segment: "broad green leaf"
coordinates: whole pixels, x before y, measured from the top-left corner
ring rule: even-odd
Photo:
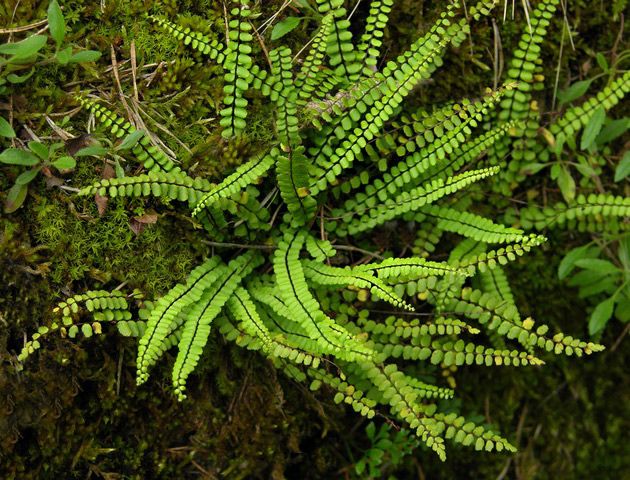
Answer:
[[[625,298],[617,301],[617,305],[615,311],[615,317],[620,321],[626,323],[630,321],[630,299],[625,299]]]
[[[599,66],[604,72],[608,72],[609,68],[608,63],[604,55],[598,52],[596,55],[596,60]]]
[[[558,94],[558,98],[560,105],[568,103],[584,95],[590,86],[592,80],[584,80],[576,82],[567,88],[559,91]]]
[[[34,141],[29,141],[28,144],[29,149],[42,160],[46,160],[50,157],[50,152],[47,146],[40,142]]]
[[[590,336],[602,331],[611,317],[613,312],[615,300],[612,296],[597,305],[591,315],[588,326]]]
[[[276,40],[282,37],[287,34],[293,30],[300,24],[301,18],[292,16],[284,19],[276,24],[273,29],[271,35],[271,40]]]
[[[619,275],[613,275],[611,276],[606,276],[599,280],[591,284],[580,287],[579,294],[580,298],[584,298],[602,294],[612,295],[618,286],[619,279]]]
[[[535,174],[547,166],[549,165],[545,163],[541,163],[533,162],[534,163],[529,163],[525,165],[521,168],[521,173],[527,175],[533,175]]]
[[[53,162],[52,163],[53,166],[59,170],[67,170],[72,169],[76,166],[76,162],[74,158],[69,156],[63,156]]]
[[[570,286],[577,287],[587,287],[595,284],[595,283],[603,281],[608,275],[607,273],[594,270],[583,270],[578,273],[572,276],[568,283]]]
[[[56,58],[58,62],[62,65],[65,65],[69,63],[72,56],[72,48],[73,47],[69,46],[61,50],[56,53]]]
[[[23,203],[26,197],[28,189],[28,185],[22,185],[14,184],[9,191],[5,203],[5,209],[4,207],[6,213],[12,213],[16,211]]]
[[[51,144],[48,146],[49,153],[48,154],[49,157],[53,156],[56,151],[63,147],[64,147],[64,143],[60,142],[56,142]]]
[[[10,60],[27,58],[33,56],[43,48],[47,41],[47,37],[42,35],[33,35],[19,42],[12,43],[8,43],[0,45],[0,54],[12,55],[13,56]]]
[[[630,150],[625,153],[615,171],[614,181],[619,182],[627,177],[630,173]]]
[[[19,84],[24,82],[27,80],[34,74],[35,70],[33,67],[29,72],[25,74],[20,76],[14,73],[9,73],[11,74],[7,75],[7,79],[10,83],[15,84]]]
[[[583,150],[587,150],[594,144],[597,137],[601,130],[606,117],[606,112],[604,107],[599,107],[593,114],[585,127],[581,138],[580,147]]]
[[[101,52],[92,50],[86,50],[84,51],[80,51],[72,55],[69,60],[69,63],[80,63],[93,62],[98,60],[101,56]]]
[[[10,138],[14,138],[16,135],[14,130],[11,126],[7,120],[2,117],[0,117],[0,136]]]
[[[57,0],[50,0],[48,11],[48,20],[50,32],[52,37],[55,41],[58,48],[62,42],[66,34],[65,21],[62,12]]]
[[[17,178],[15,183],[18,185],[26,185],[29,183],[36,177],[40,170],[40,168],[39,167],[27,171],[20,174]]]
[[[10,148],[0,153],[0,162],[6,164],[28,166],[33,166],[39,163],[39,159],[34,155],[30,152],[22,149]]]
[[[573,249],[567,253],[560,263],[558,270],[558,276],[561,280],[567,277],[571,272],[575,266],[576,261],[586,258],[591,258],[596,256],[600,253],[598,247],[593,247],[589,245],[585,245]]]
[[[120,144],[116,148],[116,150],[124,150],[129,149],[135,146],[139,140],[144,136],[144,132],[140,130],[137,130],[126,136]]]
[[[577,160],[580,162],[575,165],[575,167],[582,176],[587,177],[592,177],[596,176],[596,172],[590,164],[588,164],[588,159],[581,157]]]
[[[617,253],[619,259],[625,270],[630,271],[630,235],[627,235],[619,241],[619,245]]]
[[[575,182],[572,176],[567,168],[561,167],[558,173],[558,177],[557,182],[563,196],[566,201],[570,202],[574,200],[576,192],[576,187]]]
[[[581,268],[591,270],[595,270],[601,273],[618,273],[619,269],[611,262],[607,260],[595,258],[587,258],[585,259],[580,259],[575,262],[575,265]]]
[[[603,145],[617,138],[625,133],[630,127],[630,118],[626,117],[614,120],[610,120],[606,122],[596,139],[596,143],[599,145]]]
[[[121,166],[119,161],[118,158],[116,158],[114,167],[115,167],[116,178],[121,178],[125,177],[125,173],[123,167]]]
[[[372,422],[371,421],[365,429],[366,434],[368,438],[368,439],[373,440],[375,436],[375,424]]]
[[[85,147],[81,149],[74,154],[75,157],[93,156],[97,156],[99,157],[104,155],[108,153],[108,149],[104,147],[97,145]]]

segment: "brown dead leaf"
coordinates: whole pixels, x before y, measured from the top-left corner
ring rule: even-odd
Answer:
[[[96,203],[99,216],[103,216],[106,210],[109,198],[105,196],[102,196],[97,193],[96,195],[95,193],[95,203]]]
[[[65,183],[64,180],[51,174],[48,176],[46,176],[45,181],[47,187],[50,188],[57,187],[62,185]]]
[[[115,178],[116,174],[114,168],[109,164],[105,164],[104,168],[103,166],[102,174],[101,174],[103,179],[110,179]]]
[[[146,213],[140,216],[133,217],[129,223],[130,228],[134,233],[136,235],[140,234],[148,224],[155,224],[158,219],[158,214],[153,212],[149,212],[151,213]]]
[[[82,134],[80,136],[66,140],[65,143],[66,150],[69,155],[73,156],[80,150],[95,143],[90,134]]]
[[[154,224],[156,223],[158,219],[158,214],[156,213],[152,212],[150,213],[146,213],[140,216],[133,217],[135,220],[141,223],[146,224]]]

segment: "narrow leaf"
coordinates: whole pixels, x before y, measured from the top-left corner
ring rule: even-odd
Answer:
[[[39,163],[39,159],[34,155],[32,153],[25,150],[13,148],[9,148],[0,153],[0,162],[6,164],[28,166],[33,166]]]
[[[27,185],[21,185],[15,184],[9,191],[5,203],[5,213],[12,213],[16,211],[23,203],[26,197],[28,189]]]
[[[567,202],[571,202],[575,198],[576,190],[576,185],[574,180],[571,174],[567,168],[561,167],[558,173],[558,177],[557,182],[562,194],[564,198]]]
[[[587,124],[585,128],[581,139],[580,146],[581,150],[586,150],[590,148],[594,143],[597,137],[601,130],[606,117],[606,113],[604,107],[599,107],[594,113]]]
[[[38,52],[46,43],[48,37],[41,35],[33,35],[19,42],[12,43],[8,43],[0,45],[0,54],[14,55],[10,60],[22,59],[30,57]]]
[[[136,130],[124,138],[120,145],[117,146],[116,150],[124,150],[129,149],[135,146],[140,139],[144,134],[144,132],[140,130]]]
[[[630,173],[630,150],[624,153],[624,155],[622,159],[617,167],[615,171],[614,181],[619,182],[627,177]]]
[[[588,326],[590,336],[602,331],[611,317],[613,312],[615,300],[612,296],[597,305],[591,315]]]
[[[568,103],[584,95],[590,86],[592,80],[584,80],[576,82],[567,88],[558,92],[558,97],[560,105]]]
[[[14,138],[16,135],[14,130],[11,126],[7,120],[2,117],[0,117],[0,136],[6,137],[9,138]]]
[[[599,250],[588,245],[584,245],[573,249],[563,258],[559,265],[558,272],[558,276],[561,280],[567,277],[571,272],[575,266],[575,264],[578,260],[595,256],[599,254]]]
[[[67,170],[72,169],[76,166],[76,162],[74,158],[69,156],[63,156],[53,162],[52,163],[53,166],[59,170]]]
[[[301,18],[297,17],[287,17],[275,25],[272,31],[271,40],[276,40],[282,37],[287,34],[293,30],[300,24]]]
[[[18,185],[26,185],[32,181],[37,175],[40,170],[40,168],[35,168],[30,170],[29,170],[20,174],[17,178],[15,183]]]
[[[98,60],[101,56],[101,52],[92,50],[86,50],[84,51],[80,51],[72,55],[69,59],[69,63],[80,63],[93,62]]]
[[[65,21],[62,12],[57,0],[51,0],[49,4],[48,11],[48,21],[51,35],[55,41],[58,48],[62,42],[66,34]]]

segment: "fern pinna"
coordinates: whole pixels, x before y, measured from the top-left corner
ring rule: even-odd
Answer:
[[[205,233],[221,240],[246,237],[244,244],[212,242],[225,248],[194,269],[186,280],[153,303],[143,302],[136,316],[114,313],[100,321],[116,323],[121,334],[138,337],[137,384],[147,381],[151,369],[170,347],[178,349],[171,376],[175,393],[183,400],[188,378],[198,364],[213,325],[230,341],[260,352],[292,378],[335,391],[335,401],[346,403],[367,418],[388,409],[392,417],[407,424],[444,460],[446,438],[482,450],[515,450],[505,438],[456,414],[439,413],[435,399],[452,397],[452,390],[422,382],[408,373],[409,361],[425,360],[436,366],[467,365],[540,365],[533,348],[579,356],[599,350],[603,347],[559,334],[549,335],[547,327],[521,318],[500,268],[546,240],[466,212],[470,203],[453,195],[499,173],[499,165],[475,167],[478,158],[519,124],[505,123],[484,130],[483,121],[498,103],[513,94],[511,82],[482,96],[401,115],[406,97],[438,68],[449,45],[460,45],[470,31],[469,21],[488,15],[497,2],[488,0],[466,6],[457,0],[447,7],[433,27],[402,54],[379,69],[377,60],[391,0],[373,0],[365,32],[355,45],[341,0],[316,0],[322,23],[299,68],[293,54],[286,46],[269,51],[270,71],[254,64],[250,5],[244,0],[233,5],[226,44],[164,19],[149,17],[156,24],[225,69],[225,102],[220,121],[225,139],[247,134],[248,91],[256,89],[274,105],[276,142],[241,165],[217,185],[188,175],[143,138],[131,151],[149,171],[138,176],[107,179],[82,189],[81,195],[152,197],[186,202]],[[404,220],[432,233],[422,236],[427,251],[416,256],[395,257],[392,251],[378,252],[371,231],[395,233]],[[133,133],[134,128],[92,98],[80,97],[80,102],[118,136]],[[444,262],[429,259],[444,231],[465,237]],[[492,345],[474,341],[482,325]],[[63,331],[80,321],[76,318],[54,328]],[[477,273],[482,276],[480,289],[469,280]],[[35,348],[32,343],[26,345],[21,360]],[[496,278],[494,290],[483,287]],[[248,227],[229,231],[228,225]],[[135,309],[125,303],[125,313]]]

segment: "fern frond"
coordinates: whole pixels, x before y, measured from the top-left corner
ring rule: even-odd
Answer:
[[[344,268],[331,267],[314,261],[301,261],[307,278],[317,284],[324,286],[351,286],[367,289],[376,297],[397,307],[401,307],[407,310],[414,311],[413,307],[397,296],[395,292],[378,278],[366,272],[352,269],[348,267]]]
[[[419,392],[406,382],[406,376],[397,369],[396,365],[390,364],[383,366],[363,362],[360,366],[362,372],[377,388],[380,395],[379,403],[388,405],[393,415],[404,419],[428,447],[430,448],[444,461],[446,457],[444,442],[439,427],[438,429],[431,417],[435,412],[435,405],[427,406],[417,402],[419,398]]]
[[[318,11],[323,15],[331,14],[333,18],[332,27],[330,32],[326,41],[326,52],[329,57],[329,63],[334,69],[337,76],[343,77],[350,81],[355,81],[358,77],[360,73],[360,65],[357,61],[356,55],[352,41],[352,34],[349,29],[350,23],[346,18],[347,14],[343,0],[316,0]]]
[[[304,233],[288,231],[284,236],[274,254],[273,263],[279,291],[282,297],[293,316],[310,338],[317,340],[329,353],[341,359],[352,361],[361,358],[369,358],[372,352],[350,336],[346,330],[324,314],[318,303],[309,291],[301,264],[299,260],[299,254],[305,239]]]
[[[562,134],[565,138],[571,138],[588,123],[595,112],[600,108],[602,108],[607,111],[619,103],[630,90],[630,71],[626,71],[624,74],[593,97],[586,101],[582,104],[569,109],[548,128],[554,136],[558,137]]]
[[[481,290],[494,295],[509,303],[515,304],[514,297],[506,274],[503,268],[497,266],[484,272],[479,272],[474,278],[479,279],[481,286]]]
[[[210,287],[205,289],[198,301],[190,311],[182,327],[181,339],[178,345],[178,354],[173,367],[172,376],[173,387],[179,400],[183,400],[186,396],[184,392],[187,378],[197,365],[209,336],[211,323],[219,314],[225,304],[240,284],[243,278],[262,262],[263,258],[255,252],[250,251],[234,259],[221,271],[219,276]]]
[[[550,338],[545,335],[549,328],[544,324],[533,330],[534,321],[530,319],[520,322],[517,310],[514,306],[493,295],[468,288],[462,290],[459,300],[455,298],[448,308],[455,312],[477,320],[489,330],[495,330],[500,335],[505,336],[509,339],[514,339],[526,347],[535,346],[557,354],[575,355],[579,356],[603,350],[603,346],[590,342],[584,342],[559,333]]]
[[[212,40],[207,36],[199,32],[193,31],[188,27],[183,27],[158,16],[152,15],[147,15],[149,20],[167,32],[187,46],[189,45],[194,49],[214,60],[220,65],[224,63],[225,57],[223,44],[217,40]]]
[[[369,7],[369,14],[366,20],[365,30],[357,45],[358,61],[363,61],[364,65],[363,72],[364,75],[372,75],[376,69],[382,43],[383,31],[389,19],[389,15],[393,4],[393,0],[372,0]]]
[[[235,172],[226,178],[218,185],[204,195],[192,212],[193,216],[199,215],[202,211],[216,203],[221,199],[230,197],[248,185],[255,182],[258,178],[271,168],[274,163],[274,158],[272,154],[262,154],[247,162],[238,167]]]
[[[242,287],[238,287],[229,299],[227,303],[228,310],[231,312],[235,319],[239,321],[246,332],[253,337],[259,337],[264,349],[268,351],[273,342],[269,331],[260,317],[256,308],[249,294],[246,289]]]
[[[471,184],[498,173],[498,167],[485,168],[487,169],[472,170],[450,178],[436,180],[407,192],[403,192],[397,197],[371,207],[363,207],[357,211],[346,211],[341,216],[344,222],[343,227],[347,229],[348,234],[354,235],[373,228],[408,212],[416,211],[426,205],[430,204]],[[361,214],[359,218],[351,219],[356,213]]]
[[[370,263],[357,266],[353,268],[358,271],[370,272],[377,275],[379,279],[384,279],[402,277],[407,279],[416,278],[424,278],[432,276],[440,276],[458,272],[455,268],[445,263],[434,262],[428,261],[423,258],[415,258],[392,258],[384,260],[379,263]]]
[[[224,69],[225,67],[224,103],[226,107],[220,111],[221,119],[219,123],[224,128],[222,135],[225,139],[234,136],[239,136],[243,131],[246,125],[247,107],[248,100],[243,96],[254,79],[251,70],[253,62],[250,54],[252,50],[250,43],[253,38],[251,33],[252,27],[247,20],[251,13],[248,0],[240,0],[230,12],[231,19],[228,24],[229,30],[229,42],[225,51]]]
[[[183,309],[199,300],[207,289],[211,287],[224,272],[227,268],[221,262],[219,257],[214,256],[207,260],[202,264],[194,269],[188,277],[185,284],[179,284],[174,287],[165,295],[158,300],[147,321],[146,329],[139,342],[137,358],[137,383],[142,385],[148,378],[148,369],[157,362],[164,351],[162,344],[165,338],[182,323],[175,321]]]
[[[307,373],[313,380],[310,386],[310,390],[317,390],[324,384],[336,391],[334,398],[335,403],[345,403],[350,405],[354,411],[369,419],[373,418],[376,413],[374,409],[376,402],[370,398],[362,391],[358,389],[353,385],[349,384],[345,378],[333,375],[320,368],[312,368],[307,370]]]
[[[534,228],[541,230],[558,226],[563,227],[576,228],[580,231],[599,231],[603,229],[613,232],[628,229],[628,223],[625,219],[630,216],[630,198],[601,193],[601,194],[578,195],[574,201],[570,204],[559,202],[552,207],[539,208],[532,206],[521,209],[521,222],[524,228]]]
[[[131,149],[132,152],[145,168],[152,172],[162,171],[176,173],[181,172],[181,169],[157,147],[151,144],[149,138],[144,134]],[[92,100],[77,96],[76,99],[81,105],[89,111],[110,130],[111,134],[119,138],[133,134],[138,130],[127,121],[113,113],[113,112]]]
[[[41,340],[53,332],[59,332],[63,337],[68,336],[73,339],[80,331],[86,337],[101,333],[101,322],[110,322],[117,323],[127,321],[132,317],[126,295],[120,291],[91,290],[82,294],[78,294],[58,303],[52,310],[53,319],[49,326],[43,325],[38,327],[38,329],[24,345],[17,357],[18,362],[22,363],[33,353],[41,347]],[[86,312],[90,318],[87,322],[81,318]],[[138,294],[134,291],[134,297],[138,299]]]
[[[520,256],[530,251],[532,247],[537,247],[546,241],[545,237],[541,235],[530,234],[526,236],[518,243],[509,244],[503,247],[487,251],[465,255],[460,258],[451,261],[451,265],[460,270],[472,275],[477,271],[484,272],[489,269],[492,269],[499,265],[504,265]]]
[[[306,246],[307,250],[312,257],[319,262],[323,262],[326,258],[333,257],[336,253],[333,245],[327,240],[322,240],[318,239],[311,235],[306,236]]]
[[[421,81],[429,77],[432,71],[433,63],[446,45],[462,34],[468,25],[465,18],[459,22],[448,26],[445,31],[440,31],[432,33],[426,47],[422,45],[417,51],[412,47],[408,56],[403,56],[404,62],[387,76],[387,80],[366,95],[371,98],[367,101],[365,95],[355,106],[346,113],[340,124],[348,133],[339,147],[335,149],[324,169],[327,171],[315,179],[311,188],[314,195],[325,189],[327,185],[334,182],[342,171],[350,167],[366,144],[375,137],[412,89]],[[363,118],[363,126],[352,129],[358,118]],[[470,11],[479,12],[474,6]]]
[[[541,55],[542,51],[541,46],[551,20],[560,2],[559,0],[542,0],[536,4],[529,17],[529,24],[526,26],[514,52],[507,71],[507,80],[515,84],[514,90],[506,94],[505,99],[501,102],[498,117],[499,122],[518,121],[517,125],[512,131],[513,138],[509,139],[505,138],[495,144],[489,155],[491,164],[500,165],[503,169],[501,175],[505,180],[495,188],[509,191],[509,185],[522,176],[519,172],[523,161],[533,161],[538,146],[537,139],[540,115],[537,103],[532,97],[532,92],[543,88],[544,76],[537,72],[542,61]]]
[[[303,106],[313,98],[313,92],[320,88],[321,76],[320,70],[323,65],[327,46],[327,39],[331,32],[333,21],[333,15],[330,13],[323,17],[319,30],[312,40],[310,49],[304,61],[300,70],[296,76],[294,84],[299,96],[297,103]]]
[[[510,366],[544,365],[544,362],[528,352],[506,349],[496,349],[479,345],[459,339],[456,343],[452,341],[432,340],[426,336],[419,345],[377,344],[373,347],[388,358],[401,358],[405,360],[428,360],[435,365],[451,366],[474,365],[496,366],[505,365]]]
[[[467,212],[463,212],[453,208],[436,205],[430,205],[419,211],[415,221],[419,221],[418,217],[425,216],[430,218],[437,219],[437,228],[446,231],[452,232],[485,243],[510,243],[517,242],[519,243],[530,237],[522,230],[505,226],[496,223],[486,218]]]
[[[213,188],[207,180],[200,178],[192,178],[181,173],[167,172],[153,172],[131,177],[104,179],[90,186],[83,188],[78,195],[95,195],[108,196],[113,198],[124,196],[138,197],[145,196],[166,197],[173,200],[187,201],[192,205],[197,204],[202,197]]]

